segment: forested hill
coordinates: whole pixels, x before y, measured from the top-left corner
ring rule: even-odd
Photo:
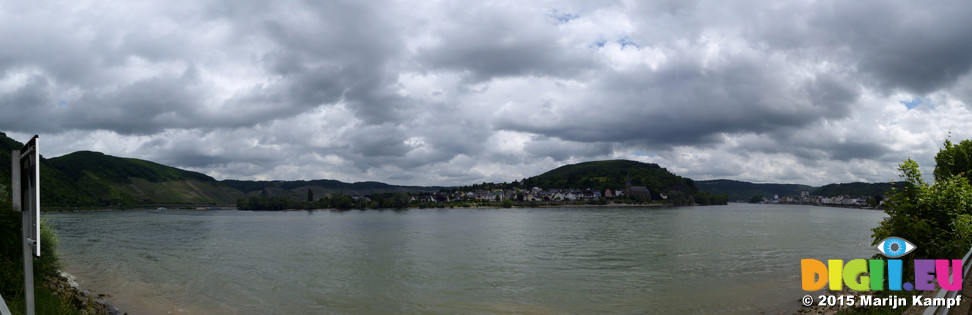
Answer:
[[[42,154],[40,163],[41,177],[41,201],[42,205],[53,204],[59,205],[74,202],[86,204],[94,203],[96,199],[87,195],[72,181],[63,173],[50,165],[49,161]],[[11,159],[10,155],[12,150],[20,150],[24,144],[8,137],[4,134],[0,133],[0,184],[7,189],[11,189]]]
[[[853,183],[831,184],[819,187],[795,184],[776,184],[770,183],[762,184],[731,180],[707,180],[694,182],[699,190],[713,194],[728,194],[730,200],[749,200],[755,196],[770,198],[776,195],[780,197],[798,197],[805,192],[810,195],[827,197],[842,196],[883,196],[891,189],[892,183],[866,183],[859,182]],[[901,189],[909,184],[906,183],[893,183],[895,188]]]
[[[41,203],[45,208],[56,207],[70,208],[75,207],[120,207],[140,205],[171,204],[219,205],[230,205],[245,195],[241,192],[223,185],[213,178],[203,174],[179,169],[144,160],[117,157],[89,151],[81,151],[54,158],[41,157]],[[10,161],[10,151],[20,149],[24,144],[0,134],[0,159]],[[10,187],[10,162],[0,165],[0,184]],[[44,152],[44,140],[39,138],[39,148]]]
[[[230,180],[219,181],[207,175],[139,159],[116,157],[97,152],[80,151],[54,158],[41,157],[41,202],[47,207],[125,207],[167,204],[172,205],[234,205],[238,199],[256,195],[304,200],[310,195],[321,197],[339,194],[354,196],[393,192],[402,193],[435,192],[447,187],[398,186],[377,182],[346,183],[335,180],[286,181],[252,181]],[[798,196],[800,192],[813,190],[813,194],[826,195],[875,195],[886,190],[886,184],[833,184],[815,190],[811,186],[782,184],[760,184],[723,180],[697,182],[674,174],[656,164],[624,160],[612,160],[579,163],[563,166],[509,185],[524,188],[538,187],[546,189],[624,189],[629,174],[632,185],[648,187],[654,200],[662,193],[677,192],[689,197],[695,194],[728,195],[730,200],[747,200],[755,195],[770,197],[774,194],[782,196]],[[0,161],[10,161],[10,151],[20,149],[23,144],[0,133]],[[0,167],[0,184],[10,189],[10,162],[1,162]],[[44,141],[40,139],[41,152],[44,153]]]
[[[426,187],[398,186],[375,182],[347,183],[334,180],[292,181],[246,181],[232,180],[220,181],[201,173],[184,170],[144,160],[118,157],[90,151],[81,151],[50,159],[41,156],[41,202],[46,208],[57,207],[65,208],[80,207],[124,207],[156,205],[215,205],[222,206],[235,205],[236,201],[249,195],[260,195],[304,200],[309,190],[318,196],[334,194],[363,195],[386,192],[415,192],[436,191],[443,187]],[[19,150],[23,144],[0,133],[0,161],[7,161],[0,164],[0,184],[10,189],[10,150]],[[44,141],[40,138],[40,149],[44,153]]]
[[[721,180],[711,180],[697,181],[696,185],[700,191],[707,192],[711,194],[727,194],[732,201],[745,200],[749,200],[755,196],[770,198],[777,194],[779,197],[790,196],[800,196],[802,192],[808,192],[812,191],[816,188],[808,185],[790,184],[760,183],[753,183],[740,181],[720,179]]]
[[[658,193],[666,193],[670,191],[679,191],[690,195],[698,191],[693,180],[675,175],[656,164],[625,160],[600,161],[586,162],[562,166],[539,175],[522,180],[522,187],[538,187],[546,189],[555,188],[590,188],[602,191],[606,189],[624,189],[626,185],[626,178],[630,175],[632,186],[646,186],[652,193],[654,198],[658,198]]]
[[[114,183],[131,183],[131,178],[138,178],[153,182],[161,182],[181,180],[196,180],[204,182],[217,182],[214,178],[201,173],[183,170],[140,159],[115,157],[98,152],[86,151],[80,151],[48,160],[51,166],[61,171],[70,178],[77,179],[87,176],[105,180]]]

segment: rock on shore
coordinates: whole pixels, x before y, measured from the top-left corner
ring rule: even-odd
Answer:
[[[112,315],[117,315],[122,314],[118,309],[110,305],[105,299],[108,296],[80,289],[77,284],[70,275],[62,272],[57,276],[49,276],[45,277],[45,282],[60,298],[76,308],[83,314]]]

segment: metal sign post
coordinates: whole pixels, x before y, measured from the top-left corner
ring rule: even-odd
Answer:
[[[13,196],[13,211],[21,211],[22,219],[23,245],[26,309],[26,314],[34,315],[33,257],[40,257],[40,192],[39,153],[37,147],[37,134],[20,150],[13,150],[11,155]]]

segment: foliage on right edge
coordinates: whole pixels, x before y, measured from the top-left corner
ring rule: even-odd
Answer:
[[[965,140],[956,146],[946,139],[945,146],[936,157],[935,180],[933,184],[925,182],[916,162],[910,158],[899,165],[900,175],[910,186],[900,190],[892,188],[884,211],[890,216],[873,229],[874,244],[888,236],[895,236],[904,238],[916,244],[916,249],[913,253],[915,259],[960,259],[972,247],[972,187],[967,176],[970,172],[968,160],[968,152],[972,152],[972,141]]]

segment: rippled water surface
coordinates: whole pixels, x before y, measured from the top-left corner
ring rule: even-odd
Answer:
[[[44,214],[48,222],[58,230],[64,270],[75,275],[81,286],[111,295],[113,304],[133,314],[179,313],[219,314],[250,313],[344,313],[367,314],[417,313],[746,313],[791,311],[800,307],[799,261],[803,258],[830,259],[868,258],[875,253],[870,246],[870,229],[885,217],[882,211],[798,206],[733,204],[726,206],[674,208],[600,208],[468,209],[334,212],[326,211],[259,212],[239,211],[141,211]]]

